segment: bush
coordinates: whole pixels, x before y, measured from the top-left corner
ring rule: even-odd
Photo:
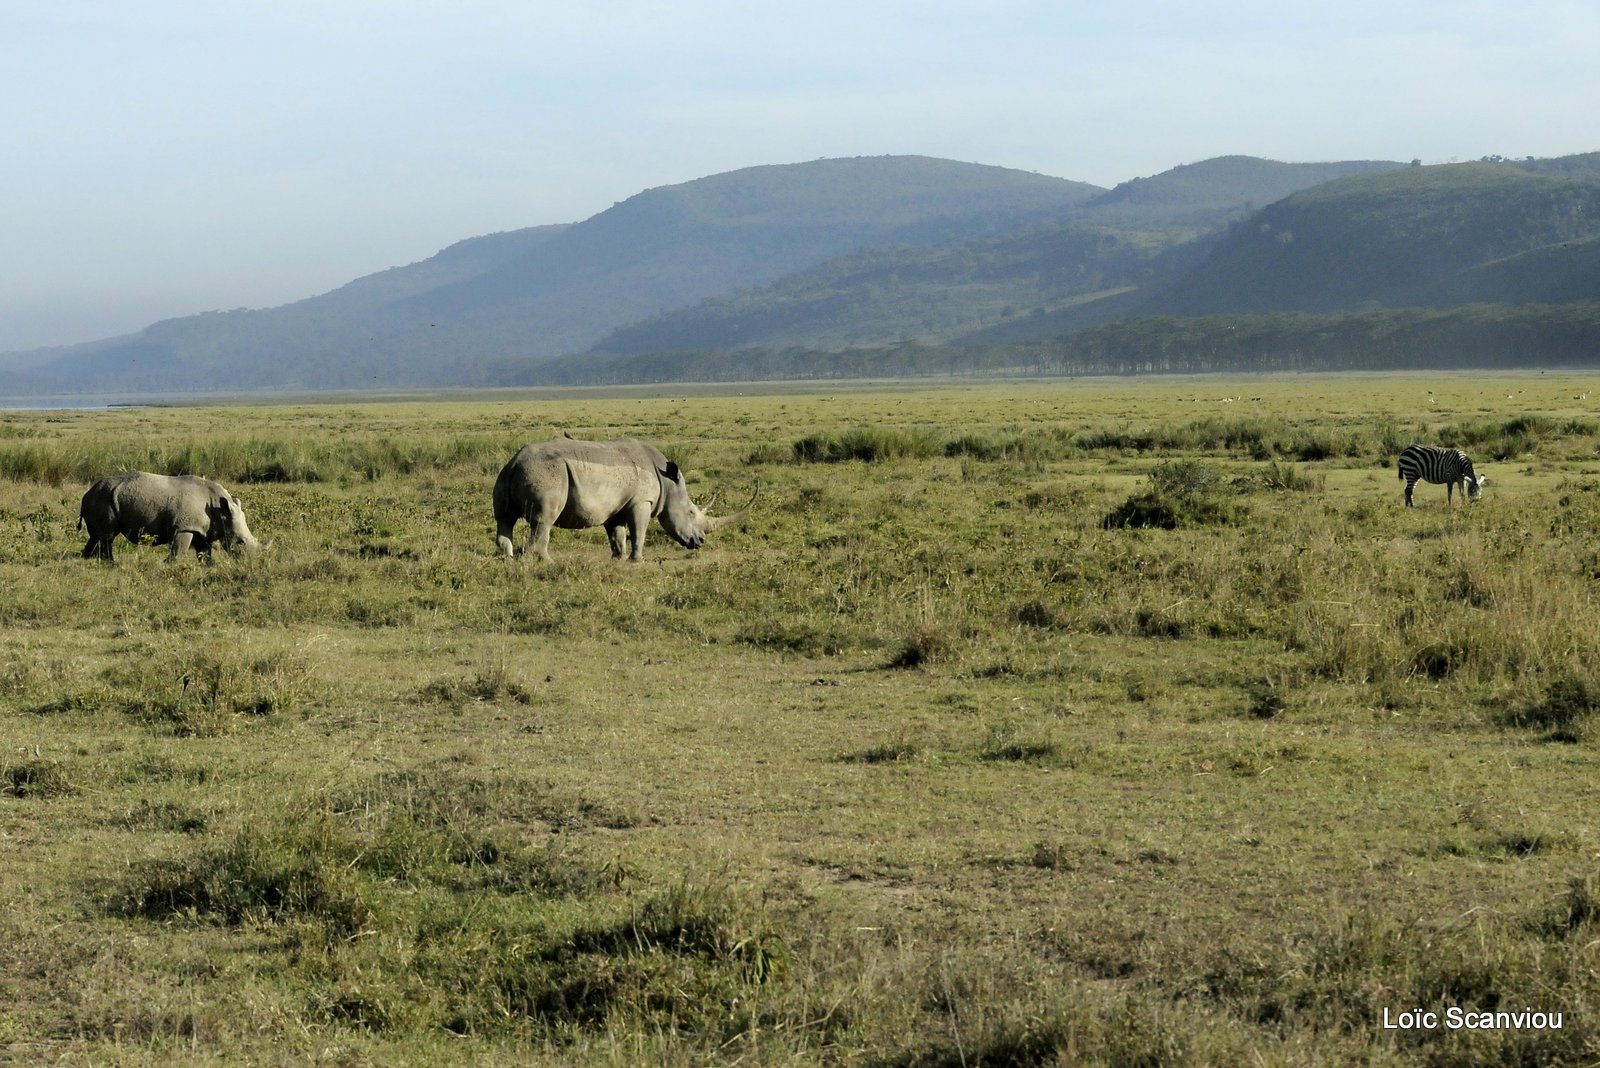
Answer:
[[[1571,672],[1565,672],[1555,677],[1548,685],[1541,699],[1511,712],[1506,718],[1512,726],[1546,731],[1553,740],[1575,741],[1580,739],[1589,723],[1600,709],[1600,688],[1591,680]]]
[[[68,776],[64,767],[57,761],[45,759],[24,762],[6,767],[0,774],[0,793],[19,798],[46,798],[76,793],[76,787]]]
[[[984,743],[979,751],[980,758],[987,761],[1002,762],[1047,763],[1056,761],[1060,756],[1059,745],[1049,738],[1023,737],[1017,723],[1008,719],[990,726],[986,731]]]
[[[812,462],[833,463],[855,460],[870,462],[901,459],[919,459],[937,456],[943,452],[943,445],[934,433],[927,431],[911,431],[888,428],[859,428],[839,433],[824,433],[811,435],[793,443],[793,454],[796,462],[808,463]]]
[[[1239,523],[1246,513],[1237,503],[1227,498],[1228,490],[1218,472],[1211,466],[1195,460],[1164,461],[1149,474],[1151,489],[1133,496],[1105,517],[1102,524],[1107,529],[1134,527],[1168,529],[1212,525],[1226,525]]]
[[[1288,464],[1280,465],[1274,460],[1260,475],[1260,484],[1270,490],[1297,492],[1321,492],[1325,487],[1325,477],[1302,469],[1298,470]]]
[[[373,918],[368,899],[353,868],[361,853],[353,840],[327,818],[308,823],[245,830],[219,848],[203,851],[185,860],[150,862],[136,868],[113,903],[113,912],[158,920],[188,914],[228,925],[301,919],[319,922],[332,937],[347,937],[360,931]]]

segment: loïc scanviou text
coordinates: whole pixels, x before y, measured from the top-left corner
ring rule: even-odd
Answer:
[[[1392,1012],[1387,1006],[1383,1012],[1383,1028],[1387,1030],[1436,1030],[1441,1027],[1452,1030],[1560,1030],[1563,1025],[1563,1013],[1539,1011],[1528,1008],[1518,1011],[1476,1011],[1453,1006],[1441,1011],[1417,1009]]]

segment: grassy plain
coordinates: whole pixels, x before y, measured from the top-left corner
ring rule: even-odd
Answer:
[[[1600,1057],[1600,418],[1588,375],[1303,377],[548,394],[470,400],[0,413],[0,1057],[28,1063],[489,1064],[1590,1064]],[[690,555],[653,528],[643,565],[612,563],[601,531],[555,532],[550,566],[495,558],[489,486],[518,444],[561,434],[643,437],[681,461],[695,493],[737,508],[759,481],[763,495],[748,521]],[[167,566],[163,549],[119,543],[114,567],[78,559],[77,501],[93,476],[126,467],[209,474],[232,486],[268,552]],[[1443,487],[1422,485],[1404,510],[1393,455],[1411,439],[1461,443],[1492,480],[1481,504],[1446,509]],[[1452,1007],[1561,1013],[1562,1028],[1384,1030],[1384,1012]]]

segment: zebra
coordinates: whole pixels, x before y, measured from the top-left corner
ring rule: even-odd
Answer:
[[[1421,480],[1433,484],[1445,484],[1447,488],[1447,506],[1453,503],[1453,493],[1458,483],[1462,485],[1469,500],[1479,500],[1482,487],[1488,481],[1487,476],[1476,476],[1471,460],[1465,453],[1458,449],[1424,445],[1413,443],[1402,450],[1397,463],[1398,477],[1405,482],[1405,505],[1413,508],[1413,490],[1417,481]]]

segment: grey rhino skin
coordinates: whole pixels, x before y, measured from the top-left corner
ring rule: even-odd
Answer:
[[[136,544],[143,534],[151,535],[155,544],[171,544],[168,560],[175,560],[192,546],[198,555],[208,555],[212,544],[218,542],[231,551],[237,548],[252,550],[260,546],[250,531],[240,502],[217,482],[192,475],[172,476],[142,472],[133,472],[100,477],[85,493],[80,507],[79,530],[87,526],[89,537],[81,555],[113,561],[112,543],[119,534]]]
[[[524,445],[499,472],[493,491],[498,547],[507,558],[514,555],[512,536],[516,523],[525,518],[532,528],[524,553],[550,560],[548,547],[551,528],[575,529],[605,526],[614,559],[623,556],[626,538],[631,538],[631,561],[641,561],[647,526],[652,518],[658,519],[666,533],[687,549],[697,549],[712,530],[743,518],[750,506],[728,516],[711,517],[691,501],[681,470],[655,447],[633,439],[599,442],[560,438],[545,443]]]

